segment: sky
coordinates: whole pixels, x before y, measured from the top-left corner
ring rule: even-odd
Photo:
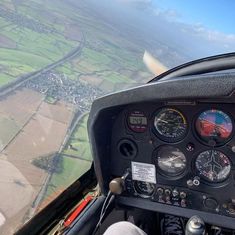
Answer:
[[[159,59],[168,67],[172,67],[188,61],[218,54],[235,52],[235,1],[231,0],[139,0],[104,0],[100,1],[94,0],[90,0],[102,17],[104,19],[111,24],[125,37],[129,40],[139,44],[142,51],[146,50]]]
[[[235,26],[234,28],[235,20],[235,1],[231,0],[154,0],[145,2],[152,2],[153,6],[162,8],[164,10],[168,10],[175,13],[175,17],[179,19],[176,20],[193,24],[200,24],[207,28],[212,30],[216,30],[221,32],[231,34],[235,34]]]
[[[235,1],[231,0],[116,0],[122,3],[130,6],[145,14],[145,17],[150,19],[154,14],[155,18],[155,28],[161,29],[161,32],[168,34],[168,38],[171,37],[177,41],[181,40],[186,43],[188,37],[188,44],[194,45],[199,49],[208,51],[208,55],[212,54],[230,52],[235,51]],[[162,21],[165,27],[163,28],[156,22]],[[194,53],[198,53],[195,49]]]

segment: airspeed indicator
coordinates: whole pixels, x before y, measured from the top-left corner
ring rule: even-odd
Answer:
[[[185,118],[183,114],[179,111],[173,108],[162,108],[156,115],[154,119],[154,122],[155,132],[158,137],[167,142],[176,142],[184,138],[187,132],[187,123]]]

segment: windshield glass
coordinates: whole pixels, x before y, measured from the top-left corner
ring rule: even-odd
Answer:
[[[91,102],[97,97],[111,92],[145,83],[161,72],[185,62],[203,57],[220,53],[231,52],[235,49],[234,10],[235,4],[231,0],[228,5],[221,1],[201,1],[126,0],[84,0],[1,0],[0,7],[0,147],[1,154],[0,163],[0,234],[11,234],[43,208],[90,168],[92,159],[87,133],[86,125]]]

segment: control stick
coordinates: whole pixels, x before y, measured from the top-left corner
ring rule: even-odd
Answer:
[[[203,220],[198,216],[192,216],[188,221],[186,226],[185,235],[204,235],[205,233],[205,224]]]
[[[124,188],[124,180],[121,178],[116,178],[112,180],[109,184],[109,188],[111,192],[115,195],[119,195],[123,192]]]
[[[125,187],[125,180],[127,176],[128,176],[130,172],[129,169],[128,169],[125,174],[121,177],[113,179],[109,184],[109,188],[110,192],[114,194],[115,195],[119,195],[124,191]]]

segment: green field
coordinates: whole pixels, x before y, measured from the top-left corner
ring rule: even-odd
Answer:
[[[55,104],[57,100],[56,98],[55,100],[55,98],[48,95],[45,97],[45,102],[46,102],[50,104]]]
[[[79,80],[81,76],[84,81],[100,89],[105,93],[115,91],[127,86],[132,86],[143,79],[150,76],[142,62],[143,52],[138,46],[126,37],[121,36],[115,31],[111,32],[109,27],[103,22],[102,17],[97,19],[96,15],[90,14],[89,7],[86,2],[80,2],[78,9],[65,1],[25,0],[18,1],[4,0],[0,4],[9,14],[13,14],[14,18],[0,17],[1,35],[12,44],[12,48],[6,45],[0,46],[0,86],[10,82],[20,76],[42,68],[60,59],[69,52],[80,45],[81,41],[79,37],[84,34],[85,41],[80,55],[55,68],[55,72],[63,74],[70,79]],[[85,116],[80,123],[72,135],[66,147],[63,151],[63,161],[66,165],[67,156],[72,156],[73,158],[67,161],[82,161],[78,159],[90,161],[91,157],[86,128],[87,116]],[[55,101],[51,96],[44,99],[49,103],[54,103]],[[91,79],[96,77],[99,82],[95,83],[95,79]],[[56,175],[52,178],[57,182],[55,179]]]
[[[46,196],[49,196],[59,189],[65,190],[64,189],[66,188],[76,180],[82,175],[90,168],[91,164],[91,162],[79,159],[73,158],[67,156],[61,155],[62,159],[63,172],[59,173],[54,173],[50,181]]]
[[[147,70],[142,61],[144,51],[139,48],[139,46],[130,41],[126,38],[110,33],[104,24],[95,18],[79,10],[70,9],[67,5],[65,7],[71,14],[68,16],[72,22],[76,22],[77,27],[79,27],[85,36],[85,45],[80,56],[72,60],[61,66],[57,67],[56,71],[64,74],[68,77],[74,80],[78,79],[82,76],[95,77],[99,78],[103,80],[102,85],[98,87],[105,93],[115,91],[128,86],[134,86],[136,82],[139,83],[144,83],[144,81],[149,80],[152,76]],[[95,86],[91,80],[91,85]],[[59,14],[63,14],[60,10]],[[64,4],[61,1],[60,4]]]
[[[112,30],[103,20],[101,16],[98,20],[96,14],[92,14],[89,10],[89,4],[85,1],[80,1],[77,8],[65,1],[51,0],[50,1],[42,0],[23,0],[19,1],[3,0],[0,4],[10,14],[15,14],[12,19],[0,17],[0,25],[3,42],[0,47],[0,86],[15,80],[20,76],[40,69],[63,58],[67,54],[72,51],[77,47],[82,45],[81,52],[78,56],[67,61],[53,70],[52,72],[65,75],[67,78],[87,83],[95,88],[100,90],[104,93],[116,91],[136,84],[152,77],[146,69],[142,61],[144,51],[138,45],[134,43],[126,36],[120,35],[118,31]],[[88,114],[78,124],[61,154],[62,168],[61,172],[53,173],[46,195],[49,196],[58,189],[64,189],[85,172],[90,166],[92,160],[86,127]],[[52,97],[48,96],[44,100],[49,103],[54,103],[55,101]],[[13,125],[8,129],[17,130]],[[84,38],[84,43],[81,44],[81,38]],[[14,21],[15,18],[20,20]],[[4,44],[4,40],[8,40]],[[11,136],[11,134],[5,136]]]
[[[0,86],[6,85],[7,84],[15,78],[13,77],[12,76],[8,74],[2,73],[0,76]]]
[[[40,69],[60,59],[74,48],[80,43],[69,39],[64,34],[64,25],[53,23],[51,21],[54,13],[49,11],[42,1],[23,1],[21,5],[17,6],[17,14],[28,23],[21,23],[21,19],[18,21],[12,21],[9,19],[0,17],[0,21],[1,35],[7,38],[11,43],[14,42],[16,46],[12,48],[10,47],[8,42],[2,43],[0,47],[0,81],[1,79],[0,85],[6,84],[16,79],[20,76]],[[4,0],[0,5],[10,12],[14,9],[15,5],[11,0]],[[48,16],[43,18],[38,9],[44,9]],[[52,32],[39,32],[44,27]],[[33,28],[29,26],[32,20],[33,24]],[[37,26],[36,22],[40,22],[41,26]]]
[[[88,115],[85,115],[77,126],[72,134],[70,139],[67,144],[64,150],[63,149],[63,154],[70,155],[79,158],[84,159],[88,161],[91,161],[91,158],[90,145],[88,141],[87,127],[87,123]]]
[[[142,81],[143,78],[150,77],[150,74],[145,70],[144,66],[139,62],[142,61],[142,54],[137,54],[136,56],[141,61],[137,61],[132,54],[125,51],[123,53],[121,48],[119,49],[117,45],[109,43],[106,39],[106,42],[98,49],[95,48],[91,49],[87,47],[84,48],[81,55],[79,59],[75,59],[57,68],[57,71],[64,74],[68,77],[72,79],[76,79],[82,75],[84,76],[97,77],[103,80],[103,84],[100,88],[105,92],[111,92],[121,88],[122,83],[124,88],[126,85],[134,85],[136,81]],[[139,78],[136,76],[137,70]],[[116,84],[121,84],[117,87]],[[113,50],[113,53],[109,52]],[[100,51],[101,49],[102,53]],[[93,83],[90,84],[93,85]]]
[[[54,193],[58,189],[63,189],[67,187],[71,184],[89,169],[91,165],[91,155],[88,137],[87,130],[86,126],[87,124],[88,115],[85,115],[80,121],[71,136],[67,144],[60,157],[62,157],[62,172],[57,173],[53,173],[46,195],[49,196]],[[72,145],[74,149],[68,147]]]
[[[127,38],[121,37],[118,34],[110,33],[103,22],[90,14],[86,11],[82,11],[82,6],[86,9],[86,3],[81,3],[81,8],[75,8],[63,1],[57,1],[53,0],[45,2],[44,0],[37,0],[23,1],[19,4],[9,0],[4,0],[0,5],[11,12],[17,7],[17,12],[28,24],[20,24],[21,21],[13,22],[6,18],[0,18],[1,35],[5,36],[15,44],[15,48],[9,48],[8,45],[0,47],[0,79],[2,76],[1,86],[14,80],[21,75],[38,70],[60,59],[80,44],[80,40],[69,37],[69,31],[75,25],[77,28],[71,31],[73,35],[78,31],[82,32],[85,37],[85,45],[80,56],[71,60],[56,68],[56,72],[61,73],[74,80],[79,79],[80,76],[94,76],[103,80],[101,88],[105,92],[111,92],[126,86],[128,84],[134,85],[136,81],[142,81],[147,78],[151,77],[142,62],[143,51],[135,44],[129,41]],[[41,32],[37,29],[41,30],[41,28],[49,30],[48,32]],[[33,27],[28,26],[32,20]],[[36,22],[40,22],[40,27],[37,26]]]

